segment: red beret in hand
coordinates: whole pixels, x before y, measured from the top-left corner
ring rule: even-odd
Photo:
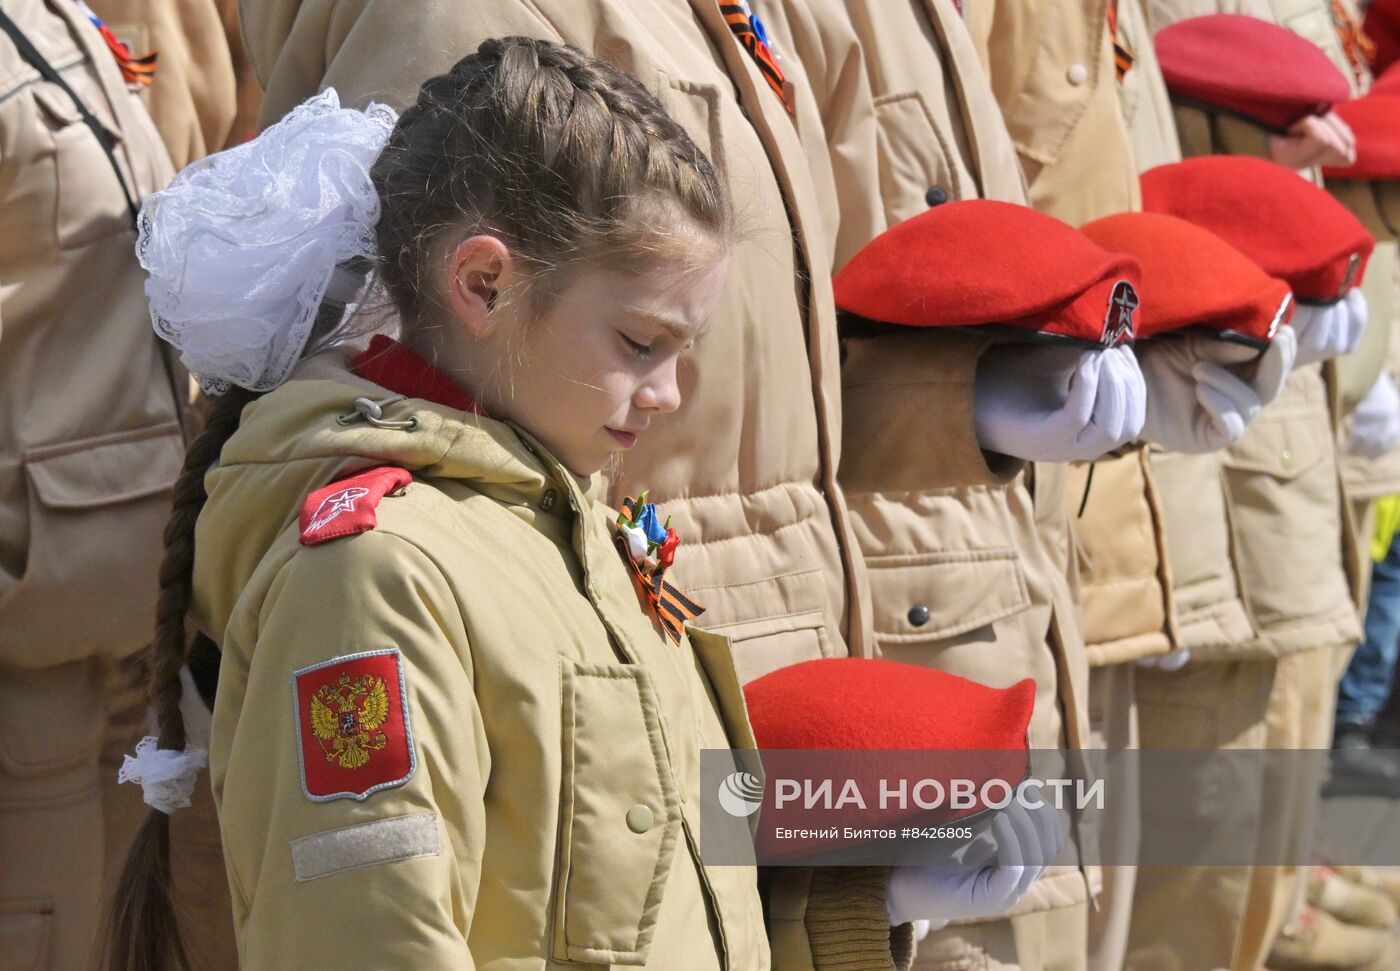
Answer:
[[[1320,48],[1288,29],[1257,18],[1233,14],[1214,14],[1183,20],[1162,29],[1155,36],[1155,50],[1172,99],[1238,115],[1266,128],[1282,132],[1308,114],[1325,114],[1333,104],[1349,99],[1351,92],[1348,80]]]
[[[1344,167],[1324,167],[1324,175],[1330,179],[1390,181],[1400,180],[1400,94],[1373,93],[1366,97],[1338,105],[1335,111],[1352,129],[1356,137],[1356,160],[1352,165]]]
[[[1212,232],[1249,258],[1266,273],[1288,283],[1297,301],[1320,304],[1333,303],[1361,281],[1375,241],[1360,220],[1331,195],[1286,167],[1262,159],[1239,156],[1203,156],[1151,169],[1141,177],[1143,206],[1146,211],[1176,216]]]
[[[1138,316],[1138,339],[1189,329],[1263,349],[1291,312],[1292,295],[1287,284],[1265,272],[1228,243],[1208,231],[1176,217],[1152,213],[1123,213],[1096,220],[1080,228],[1083,233],[1106,249],[1135,257],[1142,266],[1144,302]]]
[[[1129,258],[1107,252],[1067,224],[1024,206],[986,200],[946,202],[896,225],[867,244],[835,277],[835,297],[839,309],[877,323],[919,327],[996,326],[1019,338],[1073,342],[1092,346],[1115,345],[1133,338],[1131,309],[1137,305],[1138,265]]]
[[[1376,77],[1370,89],[1370,95],[1400,95],[1400,63],[1392,66],[1383,73]]]
[[[769,781],[759,837],[766,856],[792,856],[852,845],[839,839],[812,838],[782,842],[773,837],[774,827],[879,826],[917,818],[931,825],[972,818],[987,809],[980,797],[984,783],[995,779],[1013,791],[1028,773],[1027,731],[1035,699],[1035,683],[1029,678],[1000,690],[940,671],[879,659],[829,658],[804,662],[774,671],[749,683],[744,690],[751,723]],[[847,779],[855,780],[867,804],[844,815],[776,804],[776,779],[794,775],[832,779],[838,793]],[[882,782],[896,787],[902,779],[910,791],[925,779],[934,779],[950,791],[955,779],[973,780],[978,796],[970,805],[957,807],[951,801],[929,810],[914,803],[882,805],[876,800]]]
[[[1373,0],[1363,20],[1363,30],[1375,45],[1374,68],[1377,73],[1389,72],[1393,83],[1400,80],[1400,74],[1395,74],[1392,68],[1400,59],[1400,0]]]

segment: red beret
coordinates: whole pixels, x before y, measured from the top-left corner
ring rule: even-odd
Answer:
[[[1370,89],[1370,95],[1382,94],[1400,95],[1400,65],[1393,65],[1383,73],[1376,77]]]
[[[1329,178],[1343,179],[1389,181],[1400,180],[1400,94],[1373,94],[1366,97],[1338,105],[1335,111],[1352,129],[1356,136],[1357,156],[1354,164],[1344,167],[1324,167],[1324,174]]]
[[[1125,213],[1099,219],[1080,228],[1083,233],[1106,249],[1135,257],[1142,266],[1145,301],[1137,319],[1139,339],[1187,328],[1203,330],[1220,338],[1263,348],[1290,312],[1292,299],[1288,284],[1267,274],[1228,243],[1208,231],[1176,217],[1152,213]]]
[[[1400,58],[1400,0],[1373,0],[1363,20],[1363,29],[1375,45],[1374,67],[1377,72],[1388,72],[1393,78],[1400,79],[1391,68]]]
[[[1139,268],[1132,259],[1103,250],[1067,224],[1024,206],[980,199],[943,203],[896,225],[867,244],[834,278],[836,301],[841,310],[879,323],[921,327],[994,325],[1009,329],[1022,338],[1065,340],[1095,345],[1116,344],[1132,338],[1131,307],[1135,307]]]
[[[944,672],[880,659],[824,658],[788,666],[751,681],[744,689],[750,722],[770,781],[792,774],[834,779],[837,792],[848,778],[867,796],[867,806],[838,821],[875,826],[920,817],[936,823],[965,820],[987,809],[980,797],[983,784],[995,779],[1013,790],[1028,774],[1027,731],[1035,700],[1035,682],[1029,678],[999,690]],[[776,842],[773,827],[838,822],[830,813],[814,815],[799,805],[779,806],[771,784],[764,803],[760,840],[766,857],[806,854],[844,845],[838,838]],[[873,804],[881,783],[916,785],[909,777],[936,780],[950,791],[954,778],[974,781],[979,796],[962,809],[949,804],[930,812],[912,802],[885,806]],[[814,765],[810,751],[822,753]]]
[[[1286,281],[1298,301],[1330,304],[1361,281],[1375,241],[1362,223],[1332,195],[1285,167],[1262,159],[1240,156],[1204,156],[1151,169],[1142,176],[1143,207],[1148,211],[1177,216],[1218,235],[1270,275]]]
[[[1165,81],[1174,99],[1236,114],[1264,127],[1282,131],[1308,114],[1324,114],[1335,103],[1350,98],[1350,83],[1320,48],[1284,27],[1256,18],[1233,14],[1214,14],[1183,20],[1162,29],[1155,35],[1155,48]]]

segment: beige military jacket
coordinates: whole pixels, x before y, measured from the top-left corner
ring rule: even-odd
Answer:
[[[870,577],[876,644],[885,658],[937,668],[988,684],[1005,685],[1030,675],[1038,686],[1030,740],[1032,748],[1055,749],[1078,745],[1087,730],[1087,670],[1070,581],[1072,559],[1061,494],[1065,472],[1063,466],[1037,466],[1033,474],[1003,457],[991,460],[976,446],[972,423],[972,374],[949,370],[947,362],[981,354],[986,342],[961,335],[912,333],[845,341],[843,373],[843,452],[840,477]],[[950,200],[985,197],[1024,203],[1024,190],[1016,156],[969,37],[953,5],[942,0],[794,0],[754,5],[797,78],[816,93],[814,116],[796,118],[815,171],[833,169],[835,263],[839,266],[882,230],[926,209],[928,189],[941,188]],[[1013,913],[1036,911],[1085,900],[1085,880],[1075,868],[1060,868],[1041,877]]]
[[[1224,453],[1228,505],[1242,593],[1256,637],[1245,649],[1248,653],[1272,655],[1353,644],[1360,635],[1358,615],[1364,565],[1351,507],[1342,490],[1338,444],[1340,413],[1333,364],[1297,368],[1288,379],[1282,394],[1253,422],[1242,440]],[[1208,116],[1197,108],[1177,109],[1178,129],[1185,156],[1220,153],[1267,155],[1263,131],[1238,120],[1225,124],[1222,116]],[[1219,11],[1265,15],[1297,30],[1313,25],[1305,35],[1317,43],[1336,39],[1325,4],[1311,3],[1324,18],[1308,18],[1300,0],[1282,0],[1277,7]],[[1154,30],[1189,16],[1212,12],[1189,0],[1153,0],[1151,19]]]
[[[1237,567],[1231,547],[1220,453],[1181,455],[1150,446],[1145,454],[1150,470],[1151,500],[1158,511],[1166,557],[1171,610],[1162,619],[1173,648],[1190,650],[1195,661],[1235,655],[1254,638],[1238,586]],[[1134,62],[1118,89],[1139,172],[1182,159],[1170,101],[1155,53],[1147,18],[1140,0],[1120,0],[1118,8],[1119,36],[1133,53]],[[1108,598],[1108,603],[1085,602],[1097,609],[1123,607]],[[1130,651],[1116,654],[1129,659]]]
[[[967,4],[967,22],[989,76],[1025,173],[1031,205],[1074,225],[1138,207],[1140,195],[1130,145],[1123,135],[1112,49],[1107,30],[1109,0],[980,0]]]
[[[98,654],[129,655],[149,641],[162,528],[183,454],[178,392],[184,385],[153,333],[136,256],[132,215],[107,155],[68,96],[23,60],[7,35],[0,34],[0,665],[47,666]],[[71,0],[14,0],[3,8],[112,135],[122,175],[135,199],[165,184],[171,165],[148,116],[127,88],[102,38]]]
[[[969,6],[968,21],[1017,148],[1034,207],[1075,225],[1110,214],[1139,208],[1138,172],[1119,97],[1105,0],[991,0]],[[1170,579],[1161,509],[1147,459],[1135,449],[1093,462],[1091,488],[1089,465],[1075,466],[1064,495],[1080,548],[1084,638],[1091,664],[1118,663],[1171,650],[1174,627],[1169,592]]]
[[[142,90],[142,97],[178,169],[228,144],[238,110],[238,86],[231,44],[239,43],[228,35],[222,6],[229,6],[232,0],[91,0],[90,5],[118,38],[125,40],[137,56],[158,51],[157,72],[153,83]]]
[[[648,439],[628,456],[613,486],[615,494],[650,489],[690,544],[688,574],[696,596],[709,607],[706,623],[733,640],[739,672],[745,680],[799,660],[873,650],[867,580],[836,473],[840,461],[841,391],[834,309],[822,222],[827,201],[817,195],[793,120],[732,34],[713,0],[503,0],[462,13],[460,4],[442,0],[419,3],[410,19],[388,0],[270,0],[242,5],[249,52],[267,89],[264,120],[274,118],[327,84],[353,104],[377,99],[400,106],[410,103],[421,80],[447,69],[489,37],[519,33],[566,41],[608,56],[643,80],[718,165],[746,222],[714,325],[681,378],[687,407],[654,425]]]
[[[701,634],[677,647],[663,640],[643,610],[607,524],[617,515],[595,501],[599,482],[576,479],[518,429],[413,397],[388,407],[386,418],[418,420],[409,431],[339,423],[359,396],[390,397],[331,357],[308,362],[297,378],[251,405],[207,480],[209,500],[197,523],[195,617],[223,648],[209,757],[243,967],[286,968],[293,955],[342,954],[358,967],[555,967],[577,962],[673,969],[762,969],[770,963],[754,869],[699,863],[699,750],[750,740],[742,697],[723,638]],[[378,504],[374,529],[311,546],[301,544],[298,514],[309,491],[381,463],[409,468],[413,481]],[[341,665],[367,652],[389,657],[378,714],[370,704],[371,686],[351,692],[349,709],[336,702]],[[354,758],[329,745],[310,701],[299,702],[297,690],[350,714],[367,733]],[[342,770],[327,781],[325,761]],[[888,959],[888,924],[880,952]]]

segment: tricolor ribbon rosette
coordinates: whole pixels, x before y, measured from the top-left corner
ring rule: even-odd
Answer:
[[[616,524],[615,540],[634,578],[657,618],[668,640],[679,646],[683,625],[703,613],[704,608],[692,601],[666,580],[665,575],[673,563],[681,538],[670,526],[669,516],[663,525],[660,520],[655,505],[646,501],[647,492],[643,491],[638,499],[627,497],[621,506]]]

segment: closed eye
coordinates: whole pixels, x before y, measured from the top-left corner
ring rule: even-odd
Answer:
[[[630,353],[639,358],[646,358],[650,356],[652,352],[651,346],[642,344],[625,335],[620,333],[621,338],[625,343]]]

